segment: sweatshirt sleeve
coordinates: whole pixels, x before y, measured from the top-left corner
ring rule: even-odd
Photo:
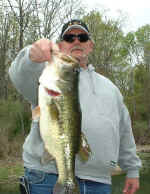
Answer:
[[[127,173],[127,177],[132,178],[140,177],[139,176],[139,169],[141,166],[141,162],[139,158],[136,153],[136,147],[134,138],[132,130],[130,117],[127,108],[123,102],[122,101],[121,108],[121,114],[120,112],[121,117],[120,122],[120,140],[119,159],[119,166]]]
[[[44,67],[44,63],[35,63],[30,60],[29,55],[29,51],[31,47],[31,45],[28,46],[21,50],[15,59],[12,63],[9,69],[9,74],[10,78],[18,92],[22,94],[26,100],[28,100],[31,104],[36,106],[37,105],[38,91],[38,83],[39,77]]]

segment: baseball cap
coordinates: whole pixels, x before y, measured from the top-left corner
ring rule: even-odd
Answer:
[[[87,26],[84,22],[80,20],[75,19],[73,20],[72,20],[63,25],[62,30],[60,35],[60,39],[62,39],[64,34],[69,30],[75,28],[81,29],[87,33],[89,36],[89,31]]]

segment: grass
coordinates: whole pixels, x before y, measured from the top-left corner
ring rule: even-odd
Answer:
[[[0,162],[0,194],[3,194],[7,192],[7,194],[10,192],[12,194],[14,193],[12,192],[18,192],[19,178],[22,174],[23,175],[24,170],[23,167],[21,160],[17,158],[16,158],[9,160],[9,159],[1,161]]]
[[[141,174],[140,179],[140,189],[135,193],[138,194],[148,194],[150,193],[149,189],[150,190],[149,182],[150,178],[150,169],[149,172],[148,172],[145,174]],[[122,194],[122,191],[124,187],[125,175],[116,175],[118,176],[114,176],[113,179],[112,184],[113,182],[112,186],[113,184],[112,190],[112,194]]]
[[[150,181],[150,169],[149,165],[150,159],[150,153],[140,153],[139,155],[142,160],[142,166],[143,166],[140,172],[140,189],[135,193],[138,194],[149,194],[150,192],[149,179]],[[124,186],[125,176],[124,174],[120,174],[122,175],[113,176],[113,190],[112,194],[121,194]],[[148,149],[149,151],[149,147],[148,145]],[[141,146],[140,148],[142,148]]]
[[[14,158],[11,157],[4,160],[0,160],[0,194],[19,194],[19,179],[18,179],[22,174],[23,176],[24,171],[21,159],[21,157],[17,158],[18,157]],[[135,194],[149,194],[149,189],[150,171],[149,166],[147,166],[147,171],[144,171],[144,173],[141,173],[140,180],[140,190]],[[124,186],[125,175],[123,174],[119,175],[113,176],[113,190],[112,194],[121,194]],[[143,154],[142,158],[147,158],[147,164],[149,164],[149,158],[150,154]]]

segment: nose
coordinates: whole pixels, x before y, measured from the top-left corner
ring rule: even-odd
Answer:
[[[74,42],[72,43],[80,43],[79,39],[77,38],[79,37],[74,37]]]

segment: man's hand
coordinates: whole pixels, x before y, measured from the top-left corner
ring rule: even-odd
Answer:
[[[29,56],[32,61],[35,62],[39,63],[47,61],[50,61],[51,59],[51,51],[53,50],[57,50],[57,51],[59,50],[58,46],[51,41],[47,39],[41,39],[32,44],[32,46],[30,50]]]
[[[125,185],[124,190],[123,188],[123,193],[126,194],[135,194],[135,193],[139,188],[139,178],[126,178]]]

